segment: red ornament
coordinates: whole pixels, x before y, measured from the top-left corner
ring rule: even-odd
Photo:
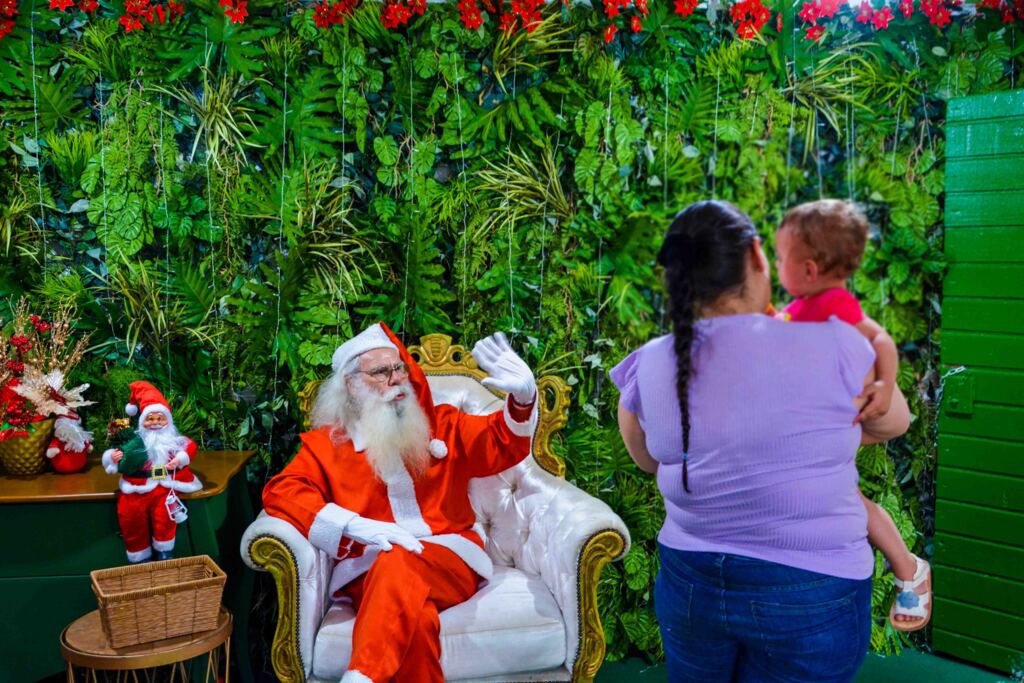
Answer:
[[[879,10],[875,11],[872,17],[872,24],[875,30],[885,30],[894,17],[891,10],[887,5]]]
[[[607,44],[611,43],[614,39],[617,32],[617,27],[613,24],[609,24],[606,28],[603,38],[605,43]]]
[[[684,18],[691,15],[697,6],[699,0],[675,0],[674,9],[675,13]]]

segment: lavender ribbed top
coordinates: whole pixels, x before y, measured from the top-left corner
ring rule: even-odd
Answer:
[[[689,384],[690,412],[689,494],[682,487],[682,428],[676,389],[676,358],[671,335],[656,338],[632,353],[610,372],[621,392],[620,403],[639,417],[650,453],[659,463],[657,482],[665,500],[667,515],[658,540],[666,546],[682,550],[733,553],[844,578],[863,579],[872,575],[873,557],[866,538],[866,512],[858,496],[855,457],[861,435],[851,398],[859,394],[876,355],[860,332],[843,322],[809,323],[782,322],[762,313],[711,318],[697,322],[692,360],[694,371]]]

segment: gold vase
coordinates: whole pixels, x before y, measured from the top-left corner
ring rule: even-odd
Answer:
[[[32,424],[34,430],[26,436],[10,438],[0,442],[0,460],[6,473],[22,476],[39,474],[46,468],[46,451],[54,431],[54,418],[49,418]]]

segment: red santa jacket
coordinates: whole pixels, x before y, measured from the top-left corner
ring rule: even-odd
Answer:
[[[197,450],[197,444],[189,438],[182,435],[183,445],[178,451],[168,453],[165,462],[176,456],[179,458],[179,466],[175,471],[167,470],[166,478],[158,479],[149,476],[145,477],[122,475],[119,483],[119,487],[122,493],[145,493],[153,490],[159,485],[176,491],[180,493],[190,493],[198,491],[202,488],[201,482],[190,469],[189,465]],[[109,449],[102,454],[101,463],[109,474],[115,474],[118,466],[112,462],[113,449]]]
[[[287,520],[308,538],[311,544],[337,559],[330,585],[331,595],[369,569],[379,552],[344,536],[345,525],[355,516],[396,523],[423,541],[448,547],[482,578],[489,579],[494,569],[480,536],[473,528],[476,521],[468,493],[469,479],[493,475],[512,467],[529,455],[537,415],[536,404],[522,409],[507,398],[505,409],[487,416],[471,416],[450,405],[434,406],[425,374],[398,339],[381,324],[410,370],[410,382],[430,423],[433,438],[430,449],[432,456],[427,471],[415,481],[405,468],[385,482],[377,478],[360,443],[349,440],[333,442],[326,427],[302,434],[300,451],[290,464],[267,484],[262,497],[266,513]]]
[[[352,441],[333,443],[326,428],[301,434],[302,446],[293,461],[266,485],[262,498],[267,513],[288,521],[307,537],[312,544],[337,559],[330,586],[331,594],[368,570],[379,552],[344,536],[344,528],[354,516],[397,523],[422,541],[447,546],[481,577],[488,580],[494,568],[474,527],[476,521],[468,493],[469,479],[496,474],[519,463],[529,454],[533,427],[532,413],[515,415],[507,402],[505,410],[486,416],[471,416],[447,405],[435,407],[436,428],[434,438],[443,441],[448,451],[444,457],[432,457],[427,471],[415,482],[404,468],[385,483],[376,477],[362,450],[358,452]]]

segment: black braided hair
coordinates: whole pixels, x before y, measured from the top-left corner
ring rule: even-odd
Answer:
[[[758,235],[750,218],[732,204],[719,201],[702,201],[693,204],[677,214],[670,226],[658,255],[658,263],[664,266],[677,367],[677,396],[682,417],[683,453],[683,487],[689,493],[688,466],[690,443],[690,424],[688,383],[692,375],[691,355],[694,339],[694,323],[703,307],[712,304],[722,295],[733,291],[742,293],[746,272],[746,262],[752,242]]]

